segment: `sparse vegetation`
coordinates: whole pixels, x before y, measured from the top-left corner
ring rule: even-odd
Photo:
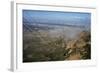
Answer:
[[[24,32],[23,39],[23,62],[31,62],[46,61],[54,61],[69,60],[74,60],[89,59],[91,58],[91,37],[90,32],[86,31],[81,32],[78,36],[77,34],[77,38],[74,38],[69,41],[65,40],[67,39],[61,35],[62,36],[54,37],[50,37],[47,31],[43,33],[43,30],[42,32],[40,31],[34,31],[32,32]]]

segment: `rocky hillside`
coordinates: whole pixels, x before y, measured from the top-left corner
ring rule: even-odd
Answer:
[[[57,61],[70,60],[74,60],[91,59],[91,37],[90,32],[86,31],[83,31],[78,34],[75,38],[68,40],[66,40],[66,38],[61,36],[57,37],[50,37],[48,33],[48,31],[45,31],[45,33],[43,33],[44,31],[38,32],[34,31],[36,32],[28,32],[24,33],[23,40],[24,38],[23,43],[23,48],[24,46],[23,53],[23,62],[30,62],[45,61]]]
[[[90,32],[84,31],[80,33],[77,37],[77,39],[70,40],[67,44],[66,50],[69,52],[65,54],[69,57],[65,58],[68,60],[73,60],[86,59],[90,59],[91,57],[91,39]]]

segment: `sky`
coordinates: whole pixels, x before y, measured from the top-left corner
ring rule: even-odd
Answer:
[[[23,10],[23,23],[45,23],[51,25],[51,24],[64,25],[79,25],[86,26],[90,26],[91,22],[91,13],[84,13],[80,12],[82,13],[78,12],[68,12],[54,11],[48,11],[34,10]]]

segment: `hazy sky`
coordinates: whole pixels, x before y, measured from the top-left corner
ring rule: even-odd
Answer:
[[[53,24],[64,25],[62,24],[68,25],[66,24],[71,25],[82,25],[83,26],[84,25],[89,26],[91,23],[91,14],[90,13],[86,13],[72,12],[67,12],[53,11],[46,11],[32,10],[23,10],[23,22],[26,23],[24,22],[33,23],[46,23]]]

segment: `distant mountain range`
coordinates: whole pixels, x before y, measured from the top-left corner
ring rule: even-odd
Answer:
[[[23,24],[23,30],[24,32],[29,31],[29,32],[41,30],[45,30],[54,29],[54,27],[44,26],[35,25]]]
[[[81,28],[85,28],[85,26],[75,25],[69,25],[67,24],[68,25],[64,24],[60,25],[62,24],[58,25],[60,24],[56,24],[42,23],[25,23],[24,21],[23,26],[23,30],[24,32],[27,31],[33,32],[31,31],[35,30],[33,31],[42,30],[49,30],[54,29],[58,27],[60,28],[63,27],[70,27]]]

